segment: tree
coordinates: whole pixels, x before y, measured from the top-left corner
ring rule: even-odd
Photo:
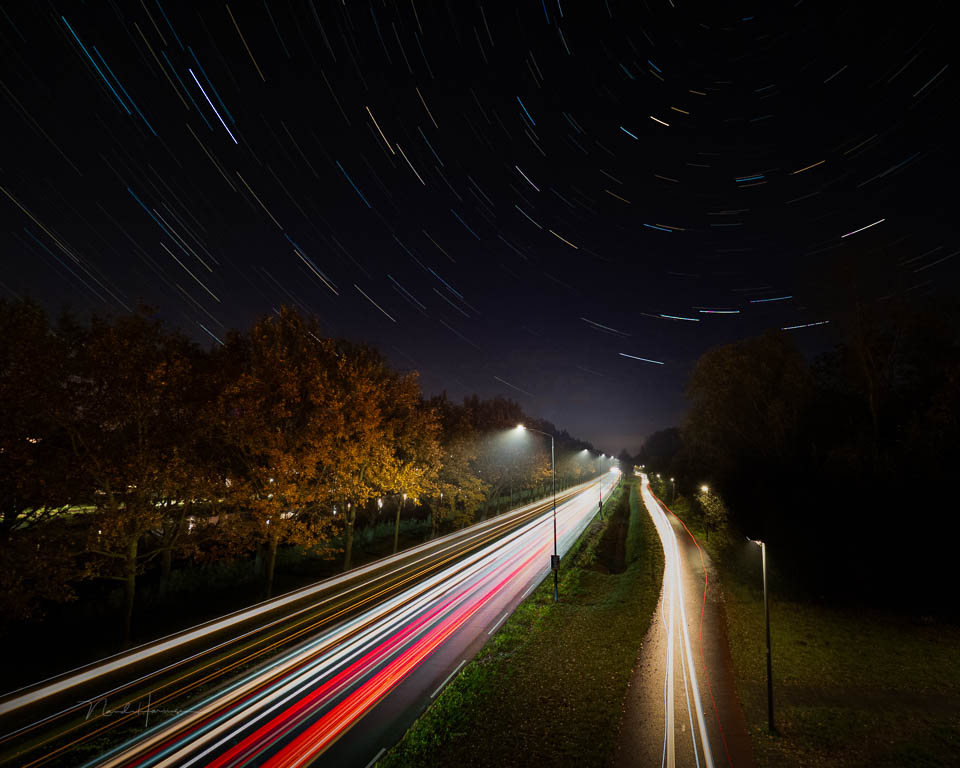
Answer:
[[[61,327],[61,335],[69,345],[68,407],[63,417],[79,470],[91,486],[95,511],[89,519],[87,550],[98,558],[98,573],[124,583],[123,646],[130,643],[137,578],[145,562],[158,552],[142,550],[146,535],[163,526],[164,508],[182,499],[189,474],[182,447],[190,443],[194,417],[183,397],[192,385],[192,346],[183,335],[166,331],[157,320],[142,312],[113,320],[94,318],[89,328]]]
[[[683,444],[680,429],[676,427],[672,427],[652,433],[646,438],[635,461],[643,464],[650,468],[661,471],[672,471],[674,459],[681,450]]]
[[[726,526],[729,515],[726,507],[718,492],[702,487],[698,491],[696,497],[697,503],[701,511],[706,537],[709,541],[710,530],[717,531],[721,530]]]
[[[66,407],[64,350],[41,307],[31,301],[8,302],[0,299],[0,506],[0,548],[5,566],[0,570],[0,615],[7,620],[36,618],[43,614],[43,603],[74,600],[73,583],[87,574],[74,540],[75,532],[70,507],[84,500],[85,494],[71,459],[70,443],[60,423]]]
[[[419,499],[436,491],[437,471],[441,461],[439,442],[440,427],[435,411],[421,399],[417,374],[400,375],[391,373],[384,377],[380,450],[380,461],[373,466],[375,487],[385,494],[399,494],[401,500],[395,516],[393,550],[397,551],[399,544],[399,526],[403,505],[407,498]]]
[[[436,535],[440,526],[446,521],[451,521],[457,529],[473,521],[476,510],[483,502],[490,487],[480,478],[475,468],[479,453],[478,436],[474,431],[465,408],[453,403],[443,395],[432,399],[430,404],[439,419],[441,433],[440,442],[441,459],[431,517],[432,535]]]
[[[709,476],[752,530],[785,488],[799,485],[809,446],[808,417],[813,396],[813,380],[805,360],[789,338],[781,332],[770,332],[765,335],[714,348],[703,354],[694,367],[687,390],[691,405],[683,429],[686,459],[702,476]]]
[[[224,493],[232,510],[220,525],[223,537],[238,551],[258,542],[265,550],[265,595],[272,595],[278,547],[288,543],[321,552],[327,548],[334,528],[333,516],[326,513],[336,501],[335,489],[330,486],[328,466],[340,440],[345,423],[340,395],[333,382],[336,354],[333,343],[320,337],[316,323],[285,307],[276,316],[263,318],[245,335],[231,334],[220,356],[226,380],[218,398],[217,411],[227,451],[228,472],[224,480]]]
[[[527,423],[532,427],[556,435],[556,427],[546,422],[535,421],[531,423],[517,403],[500,397],[485,401],[474,396],[464,399],[464,406],[470,425],[477,436],[477,454],[473,464],[477,473],[488,488],[488,499],[498,499],[504,489],[533,486],[551,477],[550,444],[542,436],[518,433],[514,430],[518,424]]]

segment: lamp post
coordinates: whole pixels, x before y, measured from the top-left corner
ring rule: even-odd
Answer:
[[[672,489],[671,496],[671,504],[673,504],[675,500],[675,478],[671,477],[670,480]]]
[[[521,431],[527,431],[536,432],[542,435],[549,437],[551,441],[551,454],[553,501],[552,509],[553,517],[553,528],[554,550],[551,560],[551,566],[554,576],[554,601],[558,602],[558,585],[559,557],[557,547],[556,499],[555,445],[554,435],[532,428],[527,428],[522,424],[518,424],[517,429]]]
[[[754,543],[760,546],[762,559],[762,570],[766,641],[766,663],[768,710],[768,728],[771,733],[775,732],[772,681],[772,664],[770,630],[768,594],[767,587],[766,550],[765,541],[749,539]]]
[[[602,491],[603,473],[603,459],[605,458],[605,454],[601,453],[599,456],[599,465],[600,469],[599,474],[599,514],[601,519],[603,519],[603,495]]]
[[[607,458],[605,454],[598,452],[599,472],[598,476],[599,480],[599,513],[600,519],[603,519],[603,494],[602,490],[603,474],[603,459]],[[582,452],[588,454],[594,451],[585,448]]]

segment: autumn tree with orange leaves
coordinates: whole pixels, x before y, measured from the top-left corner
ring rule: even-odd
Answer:
[[[266,558],[264,570],[266,596],[272,594],[278,547],[289,543],[320,552],[328,546],[334,530],[332,506],[337,498],[327,470],[338,443],[337,426],[344,422],[342,399],[335,383],[337,352],[331,340],[321,338],[316,323],[284,307],[277,316],[264,318],[246,334],[232,334],[220,355],[226,376],[217,404],[219,423],[227,449],[227,468],[223,491],[229,510],[220,523],[222,534],[240,548],[262,545]]]

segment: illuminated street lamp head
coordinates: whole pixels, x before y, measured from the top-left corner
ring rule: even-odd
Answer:
[[[708,493],[709,491],[709,487],[706,485],[702,485],[701,487],[701,491],[705,493]]]
[[[759,546],[763,546],[763,540],[753,539],[748,536],[747,537],[748,541],[749,541]]]

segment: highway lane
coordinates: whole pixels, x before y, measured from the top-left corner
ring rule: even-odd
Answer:
[[[397,595],[385,605],[374,607],[303,644],[300,648],[273,661],[269,669],[257,670],[200,703],[195,709],[151,730],[95,763],[99,765],[187,766],[191,765],[228,766],[248,764],[284,766],[312,764],[330,746],[350,732],[370,753],[354,764],[364,765],[381,749],[368,737],[392,708],[380,706],[404,680],[411,682],[404,690],[409,697],[414,680],[419,681],[414,698],[423,702],[435,688],[438,674],[447,671],[425,663],[451,640],[464,646],[500,623],[494,616],[547,575],[552,544],[551,514],[544,514],[526,523],[510,534]],[[559,548],[564,552],[595,515],[595,494],[585,493],[557,506]],[[410,718],[410,706],[401,711]],[[374,714],[370,729],[366,718]]]
[[[664,571],[661,599],[643,644],[627,698],[616,761],[618,768],[634,766],[703,766],[728,765],[749,768],[755,764],[745,722],[736,696],[726,634],[720,585],[709,559],[677,517],[652,493],[647,476],[642,476],[641,496],[660,537],[664,555]]]
[[[148,721],[147,707],[155,714],[183,708],[199,691],[217,685],[219,707],[204,710],[205,717],[262,690],[306,666],[312,679],[369,650],[379,627],[399,627],[389,618],[411,619],[437,598],[446,579],[461,586],[457,601],[469,603],[470,610],[443,609],[414,628],[413,635],[430,627],[429,643],[419,642],[403,663],[388,670],[397,683],[420,665],[428,672],[447,651],[442,642],[504,603],[505,585],[498,586],[490,560],[497,540],[511,542],[541,528],[550,503],[541,501],[354,571],[136,649],[3,697],[0,702],[6,757],[19,765],[38,765],[54,760],[59,763],[83,740],[101,736],[120,725],[129,728]],[[324,700],[328,703],[355,686],[358,680],[383,666],[379,658],[367,659],[361,674],[340,681]],[[256,669],[256,682],[238,692],[222,682],[226,677]],[[583,513],[595,506],[596,482],[572,489],[571,496],[584,491]],[[513,558],[526,574],[531,563]],[[567,508],[561,504],[559,518],[563,526]],[[539,569],[545,570],[548,557],[542,556]],[[84,699],[97,704],[76,704]],[[25,752],[32,745],[41,748]]]
[[[329,748],[316,757],[312,765],[333,768],[341,766],[366,766],[398,740],[449,682],[457,671],[477,653],[516,608],[549,574],[549,555],[552,551],[552,530],[548,514],[541,524],[529,534],[531,541],[518,541],[515,546],[533,546],[537,553],[527,570],[504,584],[490,600],[418,670],[404,681],[367,716],[361,725],[349,731]],[[597,489],[595,485],[586,492],[558,507],[558,551],[564,555],[593,519],[597,509]],[[603,485],[603,499],[607,497],[620,479],[619,470],[606,473]]]

